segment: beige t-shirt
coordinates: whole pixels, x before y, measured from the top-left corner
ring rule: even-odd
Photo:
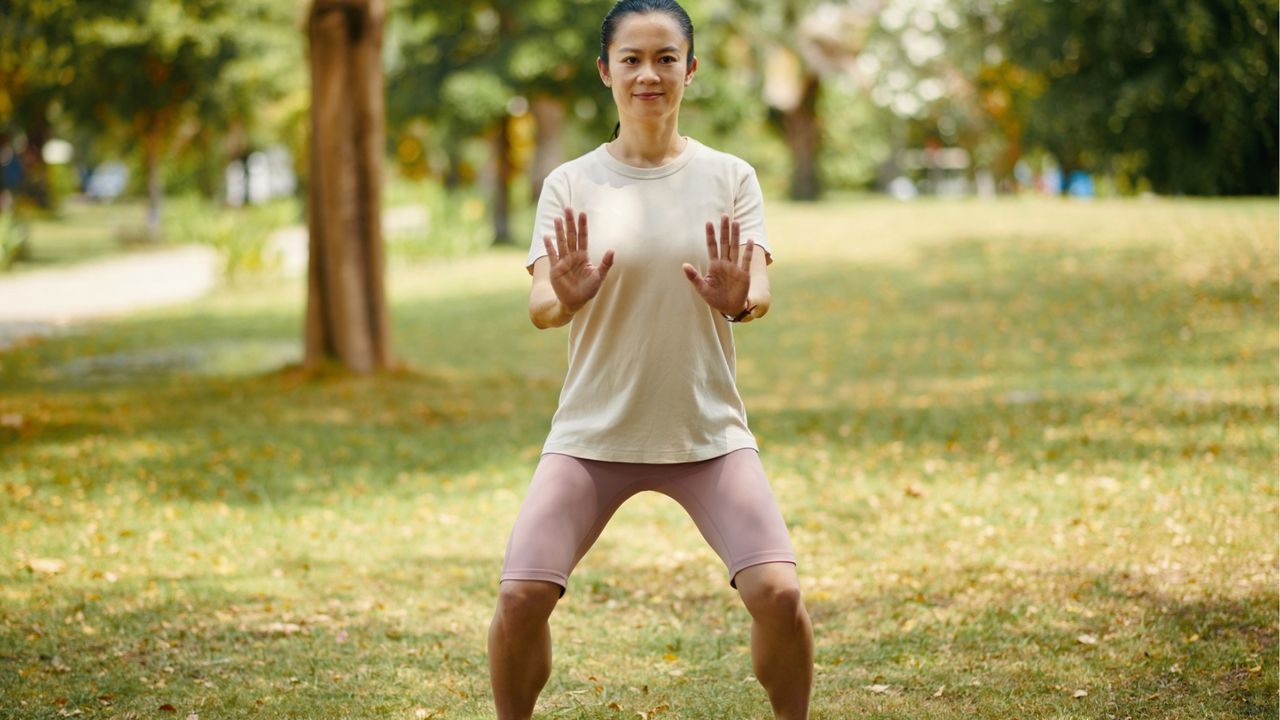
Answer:
[[[735,156],[716,151],[688,138],[684,151],[670,164],[654,168],[635,168],[616,159],[603,146],[557,168],[543,183],[527,267],[546,254],[542,236],[555,236],[553,221],[568,206],[587,215],[590,260],[597,264],[609,248],[615,251],[614,265],[597,295],[571,319],[567,376],[543,451],[602,461],[676,464],[713,458],[740,448],[757,448],[735,381],[735,352],[730,323],[705,303],[682,272],[683,262],[705,271],[708,264],[705,224],[727,213],[741,224],[740,243],[752,240],[767,254],[762,192],[752,166]]]

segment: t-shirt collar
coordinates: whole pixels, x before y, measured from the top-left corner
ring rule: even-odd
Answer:
[[[596,154],[600,162],[610,170],[624,176],[639,179],[653,179],[665,177],[678,171],[688,164],[697,153],[700,143],[691,137],[687,137],[686,146],[676,158],[667,164],[655,167],[647,168],[638,167],[626,164],[612,156],[607,149],[606,144],[601,144],[596,150]]]

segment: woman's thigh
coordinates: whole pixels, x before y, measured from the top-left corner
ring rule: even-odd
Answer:
[[[734,578],[744,568],[767,562],[796,562],[786,526],[757,452],[752,449],[741,449],[699,464],[695,472],[674,476],[655,489],[677,500],[690,515],[706,540],[718,554],[728,569],[731,586],[737,587]]]
[[[613,471],[610,463],[584,460],[561,454],[550,453],[543,455],[535,472],[508,542],[501,579],[546,580],[566,589],[569,575],[599,536],[604,527],[625,499],[637,489],[634,476]]]

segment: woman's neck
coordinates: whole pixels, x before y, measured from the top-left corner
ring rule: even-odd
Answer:
[[[687,140],[679,136],[677,119],[673,117],[667,120],[652,124],[633,122],[622,122],[618,138],[607,144],[607,149],[614,158],[634,167],[657,167],[667,164],[677,158],[686,147]]]

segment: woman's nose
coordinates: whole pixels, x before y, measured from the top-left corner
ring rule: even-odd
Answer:
[[[641,70],[637,79],[640,83],[655,83],[659,82],[659,76],[655,69],[650,65],[644,65]]]

